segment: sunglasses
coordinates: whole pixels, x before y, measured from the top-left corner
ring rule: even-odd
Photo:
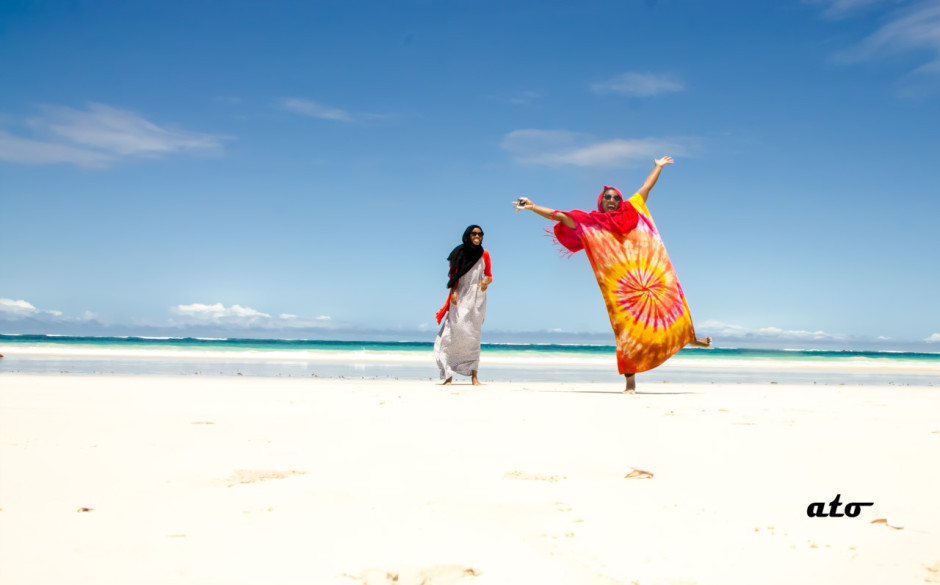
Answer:
[[[612,201],[610,200],[618,201],[622,201],[622,197],[619,195],[616,195],[606,194],[602,196],[605,201]]]
[[[478,236],[482,237],[484,235],[483,232],[479,231],[473,231],[468,235],[473,236]]]

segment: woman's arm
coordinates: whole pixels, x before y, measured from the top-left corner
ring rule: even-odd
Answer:
[[[665,156],[661,158],[654,160],[654,169],[646,179],[643,185],[637,192],[641,194],[645,203],[648,198],[649,192],[656,183],[663,167],[674,163],[673,158],[669,156]]]
[[[484,250],[483,254],[484,266],[484,276],[481,281],[480,286],[481,291],[485,292],[487,288],[493,281],[491,269],[491,258],[488,250]]]
[[[530,199],[524,199],[513,203],[517,211],[523,209],[530,210],[543,217],[555,221],[559,221],[573,230],[576,226],[575,222],[565,213],[534,204]]]

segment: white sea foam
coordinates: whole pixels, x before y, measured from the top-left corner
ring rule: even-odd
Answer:
[[[277,362],[326,362],[372,364],[383,363],[396,364],[422,364],[435,362],[432,349],[407,351],[354,349],[338,350],[316,349],[282,349],[262,350],[246,348],[213,349],[203,348],[147,347],[104,347],[89,345],[77,345],[39,344],[0,346],[0,354],[36,358],[147,359],[165,360]],[[940,375],[940,362],[936,363],[917,360],[885,360],[860,356],[819,359],[790,359],[684,356],[680,354],[659,367],[667,369],[775,371],[779,372],[796,371],[810,372],[821,371],[895,372],[900,371]],[[566,352],[488,351],[484,348],[481,353],[481,363],[494,365],[545,368],[585,368],[617,369],[613,352],[582,354]]]

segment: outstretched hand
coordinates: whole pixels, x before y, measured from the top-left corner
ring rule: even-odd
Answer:
[[[531,209],[535,204],[531,200],[526,197],[521,197],[511,203],[517,212],[521,210],[527,209]]]
[[[654,162],[658,167],[662,167],[670,164],[674,164],[673,158],[669,156],[665,156],[659,159],[655,159]]]

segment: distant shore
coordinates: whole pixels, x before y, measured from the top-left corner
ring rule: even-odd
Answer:
[[[52,342],[48,336],[33,336],[41,339],[0,337],[0,352],[7,356],[0,364],[0,373],[155,375],[177,375],[182,374],[344,378],[434,380],[438,376],[430,343],[345,342],[307,342],[283,340],[151,340],[108,338],[68,338]],[[727,383],[936,385],[940,380],[940,354],[907,353],[756,350],[719,348],[711,350],[685,349],[655,370],[639,374],[641,383]],[[528,381],[612,382],[618,380],[612,346],[556,346],[489,344],[482,347],[480,375],[487,381]]]

